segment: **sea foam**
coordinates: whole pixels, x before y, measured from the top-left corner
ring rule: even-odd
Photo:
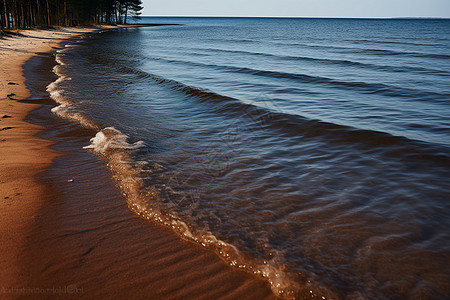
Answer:
[[[66,81],[72,80],[71,78],[65,75],[62,68],[66,65],[62,58],[64,51],[60,51],[55,55],[55,60],[58,64],[54,66],[52,71],[59,77],[47,86],[46,90],[50,95],[51,99],[58,103],[59,105],[51,109],[52,113],[53,113],[63,118],[72,120],[80,124],[84,127],[96,130],[99,130],[100,126],[94,121],[88,118],[81,113],[77,111],[72,100],[64,96],[64,91],[61,87],[61,84]]]
[[[135,143],[131,144],[127,142],[128,136],[127,136],[118,130],[113,127],[107,127],[97,133],[96,136],[91,139],[91,144],[83,148],[86,149],[92,149],[96,152],[100,153],[104,155],[109,151],[122,150],[134,150],[140,148],[144,145],[144,141],[139,141]]]

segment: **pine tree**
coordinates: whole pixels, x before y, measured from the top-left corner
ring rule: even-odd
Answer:
[[[0,0],[0,29],[5,30],[23,28],[30,28],[38,26],[67,26],[97,24],[126,24],[129,17],[138,18],[143,7],[141,0]]]

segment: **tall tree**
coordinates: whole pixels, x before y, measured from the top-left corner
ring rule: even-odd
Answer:
[[[124,23],[125,24],[127,24],[127,16],[129,15],[135,18],[140,16],[139,15],[141,14],[141,10],[143,9],[141,0],[125,0],[123,4],[125,8]]]
[[[27,28],[44,25],[51,26],[65,26],[95,24],[109,24],[116,23],[120,24],[127,23],[129,17],[138,17],[142,8],[142,0],[0,0],[0,28],[4,29],[17,28]]]
[[[10,28],[9,19],[9,14],[7,4],[7,0],[3,0],[3,11],[4,9],[2,16],[3,14],[2,27],[3,28],[9,29]]]

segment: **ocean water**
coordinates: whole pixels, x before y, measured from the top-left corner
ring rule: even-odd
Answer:
[[[120,29],[94,34],[69,44],[57,54],[54,71],[60,78],[46,88],[58,105],[51,111],[92,130],[93,139],[84,146],[106,162],[117,186],[126,198],[129,208],[145,219],[171,227],[182,236],[213,250],[232,266],[245,269],[268,280],[275,294],[289,298],[310,299],[448,299],[450,295],[450,235],[450,20],[275,19],[265,18],[144,18],[142,22],[180,25]]]

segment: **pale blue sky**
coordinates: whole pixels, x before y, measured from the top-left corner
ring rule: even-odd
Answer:
[[[143,0],[144,6],[143,15],[164,16],[281,16],[314,17],[427,17],[443,17],[450,18],[450,0]]]

